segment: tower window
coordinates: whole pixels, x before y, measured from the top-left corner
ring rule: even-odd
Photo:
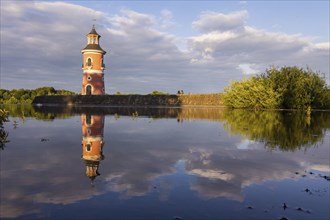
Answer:
[[[87,66],[91,66],[92,64],[92,60],[93,59],[89,58],[87,60]]]
[[[86,151],[91,151],[91,144],[86,144]]]
[[[91,85],[87,85],[86,88],[86,95],[92,95],[92,86]]]
[[[92,79],[91,75],[90,77],[89,75],[87,78],[88,81],[91,81]]]
[[[101,69],[105,69],[105,65],[103,61],[103,58],[101,58],[100,61]]]
[[[87,115],[86,116],[86,123],[87,125],[91,125],[91,120],[92,122],[91,117],[91,115],[89,114]]]

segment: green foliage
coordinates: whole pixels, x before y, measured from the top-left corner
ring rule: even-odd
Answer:
[[[152,95],[169,95],[169,93],[163,92],[161,92],[156,90],[154,91],[153,91],[149,94]]]
[[[41,96],[62,95],[74,95],[75,93],[70,91],[64,90],[56,90],[52,87],[42,87],[33,90],[25,89],[16,89],[10,90],[0,89],[0,104],[31,104],[35,97],[37,96]]]
[[[2,109],[0,109],[0,149],[4,149],[5,145],[5,144],[9,142],[7,139],[8,135],[8,133],[4,130],[3,123],[8,121],[8,112],[6,110]]]
[[[326,87],[325,81],[321,78],[319,73],[316,73],[309,69],[305,70],[297,67],[283,67],[280,69],[273,67],[274,68],[267,69],[266,72],[258,76],[243,80],[240,82],[233,82],[229,87],[225,88],[224,101],[226,106],[234,108],[247,108],[258,109],[262,108],[269,109],[277,108],[294,109],[321,108],[329,108],[330,104],[329,91]]]
[[[320,98],[321,107],[319,108],[326,109],[330,109],[330,89],[326,89],[325,92],[324,90]]]
[[[253,78],[244,80],[240,82],[232,82],[230,87],[225,88],[224,101],[227,106],[235,108],[251,108],[258,109],[265,108],[272,109],[280,107],[280,94],[272,88],[269,84],[268,80],[264,80],[260,78],[254,77]]]
[[[278,91],[282,94],[282,98],[281,107],[288,109],[304,109],[310,106],[313,108],[322,108],[325,103],[322,103],[323,95],[324,91],[327,90],[325,81],[321,78],[319,73],[314,72],[309,69],[305,70],[301,68],[295,67],[282,67],[281,69],[273,68],[267,69],[265,73],[261,75],[261,79],[267,79],[271,80],[273,88]]]

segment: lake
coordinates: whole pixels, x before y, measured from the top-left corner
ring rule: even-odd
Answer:
[[[180,108],[70,107],[49,107],[15,106],[4,106],[10,113],[9,122],[4,123],[4,130],[8,135],[9,142],[0,150],[1,162],[0,219],[166,219],[170,220],[191,219],[329,219],[330,161],[330,111],[314,111],[310,116],[298,111],[262,111],[232,110],[217,108]]]

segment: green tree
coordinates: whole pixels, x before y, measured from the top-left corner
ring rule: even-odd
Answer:
[[[325,109],[330,109],[330,89],[326,89],[328,90],[325,90],[323,94],[321,95],[320,100],[320,108]]]
[[[64,90],[56,90],[52,87],[43,87],[32,90],[26,89],[18,89],[8,90],[0,89],[0,104],[31,104],[34,99],[36,96],[55,95],[74,95],[75,93],[70,91]]]
[[[0,149],[4,149],[6,143],[10,142],[9,141],[7,138],[8,136],[8,132],[5,131],[3,125],[3,123],[8,121],[8,112],[6,110],[2,109],[0,109]]]
[[[267,69],[265,73],[261,75],[262,79],[271,81],[273,89],[281,94],[282,98],[281,103],[281,107],[289,109],[300,109],[309,107],[316,108],[321,108],[327,103],[323,103],[324,99],[324,92],[327,90],[325,80],[320,77],[320,73],[317,73],[308,68],[306,70],[293,66],[295,67],[283,67],[280,69],[274,67],[270,69]]]
[[[149,94],[152,95],[167,95],[169,94],[165,92],[155,91],[157,90],[153,91]]]
[[[13,96],[11,96],[11,97],[3,103],[8,104],[19,104],[19,100],[18,100]]]
[[[231,83],[229,87],[225,88],[224,101],[226,106],[234,108],[247,108],[258,109],[262,108],[269,109],[277,108],[294,109],[326,108],[329,108],[330,104],[329,91],[326,86],[325,80],[321,78],[319,73],[314,72],[309,69],[305,70],[297,67],[283,67],[280,69],[273,67],[274,68],[267,69],[266,72],[254,77],[237,82]]]
[[[245,79],[240,82],[232,82],[229,87],[225,88],[224,100],[225,104],[229,107],[236,108],[251,108],[255,109],[268,108],[268,109],[273,108],[278,108],[280,105],[280,99],[281,95],[270,86],[269,80],[265,80],[261,78],[255,77],[250,78],[252,79]]]

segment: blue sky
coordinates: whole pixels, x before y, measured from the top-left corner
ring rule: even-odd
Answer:
[[[106,93],[112,94],[118,91],[126,93],[147,93],[156,90],[172,93],[182,89],[186,92],[199,93],[221,92],[233,80],[238,80],[264,71],[272,65],[281,67],[295,65],[305,68],[307,66],[324,74],[329,85],[329,1],[120,1],[6,1],[1,1],[1,88],[11,89],[16,88],[34,88],[44,86],[52,86],[58,89],[68,89],[80,93],[82,76],[80,51],[86,44],[86,35],[91,29],[92,19],[96,18],[96,28],[101,37],[101,47],[108,52],[105,57],[106,68],[105,73]]]

